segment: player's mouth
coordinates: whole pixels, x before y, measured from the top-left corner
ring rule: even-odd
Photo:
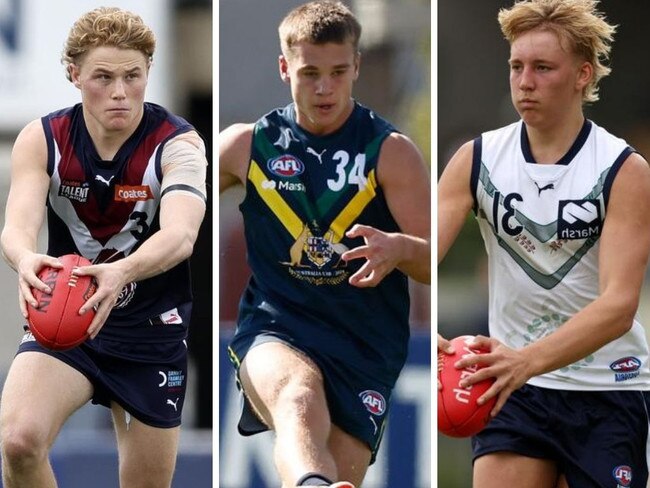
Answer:
[[[522,108],[532,108],[538,105],[538,102],[534,100],[526,98],[527,99],[520,99],[518,103],[518,105]]]
[[[319,113],[326,114],[330,113],[334,108],[336,104],[332,103],[330,104],[319,104],[315,105],[316,108]]]

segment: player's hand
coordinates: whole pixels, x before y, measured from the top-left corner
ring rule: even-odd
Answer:
[[[466,355],[454,365],[459,369],[477,365],[483,365],[481,369],[464,379],[460,384],[461,387],[466,388],[474,384],[489,378],[495,378],[494,384],[477,400],[481,405],[491,398],[497,396],[497,401],[491,412],[492,417],[496,416],[503,406],[512,392],[523,386],[532,375],[529,372],[529,363],[520,351],[507,347],[496,339],[483,336],[476,336],[471,346],[490,352],[482,354],[472,354]]]
[[[95,316],[88,329],[88,334],[90,339],[94,339],[101,329],[117,301],[120,294],[123,288],[126,284],[123,271],[121,270],[119,261],[112,263],[105,263],[75,268],[73,274],[81,276],[93,276],[97,283],[97,290],[80,309],[78,313],[83,314],[95,307],[96,310]]]
[[[31,288],[34,288],[49,294],[52,290],[42,281],[37,276],[41,269],[47,266],[55,268],[63,268],[62,264],[57,258],[43,254],[28,252],[19,261],[17,265],[18,281],[18,294],[20,311],[24,318],[28,317],[27,306],[28,303],[37,308],[38,304],[32,293]]]
[[[455,351],[451,342],[442,337],[439,333],[437,336],[437,342],[438,356],[439,358],[441,353],[450,355],[455,353]],[[437,387],[438,385],[438,390],[442,390],[442,384],[438,378]],[[437,366],[440,367],[440,364]]]
[[[355,224],[345,235],[350,238],[363,237],[365,244],[344,252],[341,258],[347,262],[353,259],[365,258],[366,262],[362,265],[360,269],[349,278],[349,283],[354,286],[361,287],[373,287],[378,285],[384,277],[398,266],[400,259],[400,240],[398,234],[384,232],[366,225]]]

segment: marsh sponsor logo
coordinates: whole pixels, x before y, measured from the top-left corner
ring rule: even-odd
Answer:
[[[583,200],[563,200],[559,201],[558,212],[558,239],[578,239],[597,238],[600,234],[602,221],[600,211],[599,201],[595,199],[587,199]]]
[[[125,185],[117,185],[115,188],[115,201],[125,202],[144,201],[154,198],[151,190],[148,185],[137,185],[133,186]]]

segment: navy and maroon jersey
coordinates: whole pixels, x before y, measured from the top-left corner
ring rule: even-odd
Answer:
[[[84,256],[96,264],[118,260],[136,251],[141,244],[159,229],[159,206],[161,198],[161,156],[164,143],[177,135],[194,129],[188,122],[155,104],[145,103],[143,117],[137,129],[122,146],[111,161],[103,161],[98,154],[85,124],[81,104],[52,113],[42,118],[48,149],[47,171],[51,179],[47,202],[48,216],[48,254],[54,256],[76,253]],[[189,264],[187,259],[163,274],[126,285],[101,332],[106,336],[114,336],[124,340],[172,340],[186,335],[191,305],[191,290]],[[149,327],[135,327],[148,322]],[[154,330],[151,325],[161,326]]]
[[[388,232],[400,232],[377,180],[377,164],[382,143],[396,129],[367,108],[355,103],[353,112],[341,128],[332,134],[316,136],[297,126],[294,104],[270,112],[255,124],[246,188],[246,196],[240,207],[244,220],[249,264],[253,274],[240,303],[238,327],[231,352],[241,361],[246,349],[238,346],[238,337],[275,332],[292,338],[293,344],[311,355],[315,352],[345,362],[349,367],[358,369],[392,387],[405,361],[409,334],[409,300],[406,275],[395,269],[376,287],[363,289],[349,285],[348,279],[366,260],[359,259],[346,263],[340,256],[347,250],[363,245],[363,238],[351,239],[344,235],[355,223],[363,224]]]

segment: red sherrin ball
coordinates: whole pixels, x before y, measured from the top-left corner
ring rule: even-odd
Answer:
[[[455,352],[452,356],[439,351],[438,358],[438,378],[442,385],[442,390],[438,391],[438,431],[450,437],[469,437],[483,429],[490,419],[489,415],[496,402],[496,397],[492,398],[480,407],[476,401],[487,391],[494,382],[494,377],[472,385],[468,389],[460,388],[459,382],[483,367],[475,366],[463,369],[456,369],[454,364],[467,354],[480,354],[485,351],[470,348],[468,344],[473,341],[474,336],[461,336],[451,340]]]
[[[52,289],[52,294],[47,294],[32,288],[32,292],[38,303],[38,307],[32,307],[28,302],[28,322],[30,330],[38,342],[45,347],[54,350],[64,350],[72,348],[80,344],[87,339],[87,330],[95,314],[93,309],[79,316],[79,309],[96,292],[96,284],[94,278],[90,276],[72,276],[72,268],[91,265],[89,260],[79,255],[71,254],[57,258],[63,264],[63,268],[44,267],[38,274],[39,278]]]

